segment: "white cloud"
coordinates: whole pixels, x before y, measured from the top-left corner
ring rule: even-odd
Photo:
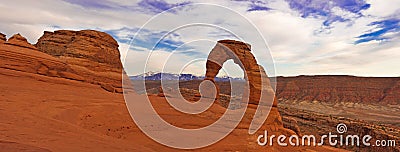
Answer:
[[[64,29],[100,29],[104,30],[113,29],[118,29],[122,27],[136,27],[145,23],[151,16],[145,14],[141,14],[133,11],[111,10],[101,10],[88,9],[59,0],[44,0],[40,2],[25,0],[15,0],[11,1],[0,1],[0,30],[8,35],[19,32],[24,35],[33,35],[28,37],[30,42],[35,43],[37,39],[41,36],[44,30],[54,30],[53,26],[58,26]],[[24,31],[24,26],[30,28]],[[30,34],[32,31],[35,35]]]
[[[367,3],[371,4],[371,7],[368,9],[363,11],[364,14],[374,16],[381,17],[385,17],[389,16],[393,14],[397,11],[400,10],[400,1],[398,0],[386,0],[382,1],[378,0],[367,0]]]
[[[197,2],[217,4],[230,8],[242,14],[255,24],[267,41],[271,50],[260,43],[260,39],[252,26],[238,14],[219,8],[211,7],[206,11],[193,7],[179,11],[175,14],[169,13],[159,16],[156,21],[147,25],[145,29],[155,32],[168,31],[189,23],[200,23],[204,22],[221,26],[237,34],[247,42],[252,44],[254,53],[261,64],[268,67],[265,69],[273,75],[274,71],[270,65],[271,59],[266,52],[271,51],[275,61],[277,75],[322,74],[344,74],[374,76],[400,76],[400,71],[393,65],[400,65],[398,50],[400,46],[398,38],[385,42],[372,41],[355,45],[356,37],[375,28],[367,25],[372,22],[381,20],[398,12],[400,7],[400,1],[395,0],[381,1],[366,1],[372,5],[369,9],[361,11],[366,16],[358,18],[352,13],[339,8],[331,9],[335,14],[351,20],[350,22],[334,22],[328,27],[322,26],[324,19],[315,17],[301,18],[299,13],[290,9],[289,5],[285,1],[279,0],[270,1],[267,6],[274,10],[268,11],[259,11],[247,12],[248,6],[238,2],[201,0]],[[153,16],[136,10],[120,9],[92,9],[58,0],[44,0],[40,2],[24,0],[0,1],[0,32],[5,33],[9,38],[12,34],[20,33],[28,38],[29,42],[35,43],[45,30],[70,29],[76,30],[83,29],[111,30],[129,28],[116,34],[117,36],[126,40],[132,36],[132,29],[139,28]],[[218,39],[237,39],[225,31],[214,27],[198,25],[179,29],[175,33],[180,36],[168,36],[167,40],[186,42],[188,46],[200,53],[197,57],[205,58]],[[120,43],[121,61],[127,61],[126,68],[133,73],[138,73],[137,67],[147,58],[148,49],[140,46],[133,46],[134,51],[128,51],[129,45],[125,43]],[[175,64],[171,64],[171,69],[175,70],[186,63],[193,60],[193,55],[182,53],[174,53],[171,59]],[[165,50],[157,50],[149,66],[155,70],[159,68],[159,64],[171,53]],[[199,61],[185,69],[189,73],[203,74],[204,68]],[[240,77],[242,73],[235,64],[229,62],[225,65],[233,70],[228,74]],[[138,1],[130,1],[114,0],[121,5],[136,6]],[[385,36],[395,37],[396,33],[386,33]],[[168,0],[169,4],[181,2],[176,0]],[[129,55],[127,59],[123,58],[127,54]]]

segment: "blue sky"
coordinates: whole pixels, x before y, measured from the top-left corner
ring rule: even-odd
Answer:
[[[73,30],[90,29],[104,31],[112,35],[120,43],[121,61],[126,62],[125,67],[131,75],[139,74],[144,71],[137,66],[149,59],[147,71],[159,71],[163,69],[167,71],[191,73],[198,75],[204,74],[204,59],[218,39],[241,39],[245,41],[254,43],[253,51],[260,63],[266,67],[269,75],[280,75],[287,76],[300,75],[343,74],[365,76],[400,76],[400,50],[400,0],[337,0],[333,1],[319,0],[222,0],[217,2],[209,0],[135,0],[131,1],[117,0],[44,0],[40,3],[27,0],[0,1],[0,32],[10,36],[16,33],[20,33],[28,38],[32,44],[46,31],[52,31],[60,29],[69,29]],[[227,72],[220,75],[242,76],[242,72],[239,67],[230,61],[224,65]],[[221,6],[220,10],[210,7],[197,7],[198,2]],[[257,34],[263,35],[269,47],[258,44]],[[190,23],[200,23],[200,21],[206,22],[211,25],[179,27]],[[145,25],[152,18],[158,20]],[[160,66],[162,63],[169,63],[168,66]],[[152,57],[147,58],[153,49]],[[155,16],[164,11],[162,15]],[[140,34],[135,36],[136,32]]]

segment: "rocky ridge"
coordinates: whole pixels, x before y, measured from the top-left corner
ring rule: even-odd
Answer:
[[[118,44],[112,37],[105,33],[91,30],[77,31],[71,31],[61,30],[63,31],[45,32],[35,45],[30,44],[22,35],[16,34],[7,40],[4,34],[0,34],[0,60],[1,58],[0,68],[8,69],[32,73],[54,77],[59,77],[99,85],[107,91],[121,93],[122,89],[121,83],[122,77],[122,66],[119,57]]]
[[[31,49],[37,49],[37,48],[33,46],[29,43],[28,42],[26,38],[22,36],[19,33],[14,35],[5,42],[7,44],[13,45],[26,48]],[[4,38],[3,40],[5,40]]]
[[[327,75],[325,76],[307,76],[285,77],[277,77],[277,89],[276,91],[278,99],[283,100],[310,101],[317,101],[335,103],[345,102],[379,104],[389,104],[396,105],[400,104],[400,77],[393,77],[389,78],[381,77],[366,77],[344,76],[331,76]]]

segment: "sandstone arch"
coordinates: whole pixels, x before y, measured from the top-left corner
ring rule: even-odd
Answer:
[[[269,100],[274,100],[273,106],[276,106],[277,102],[274,98],[274,92],[272,88],[268,77],[263,67],[258,64],[254,56],[251,52],[251,45],[243,42],[232,40],[220,40],[212,50],[209,54],[206,64],[206,69],[205,80],[209,80],[215,83],[214,79],[219,72],[223,65],[227,60],[233,59],[234,63],[238,64],[244,72],[244,78],[247,80],[249,88],[249,104],[259,104],[260,102],[261,93],[267,93],[269,97],[273,97]],[[219,100],[219,90],[217,85],[217,95],[214,99]]]

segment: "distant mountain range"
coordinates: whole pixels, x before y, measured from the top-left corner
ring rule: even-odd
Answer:
[[[194,80],[202,80],[206,77],[202,76],[198,76],[191,74],[178,74],[155,72],[148,72],[138,75],[134,76],[130,76],[130,79],[133,80],[179,80],[183,81]],[[242,78],[235,78],[227,76],[223,76],[225,77],[217,77],[216,76],[215,81],[230,81],[228,80],[235,81],[241,81],[244,79]]]

